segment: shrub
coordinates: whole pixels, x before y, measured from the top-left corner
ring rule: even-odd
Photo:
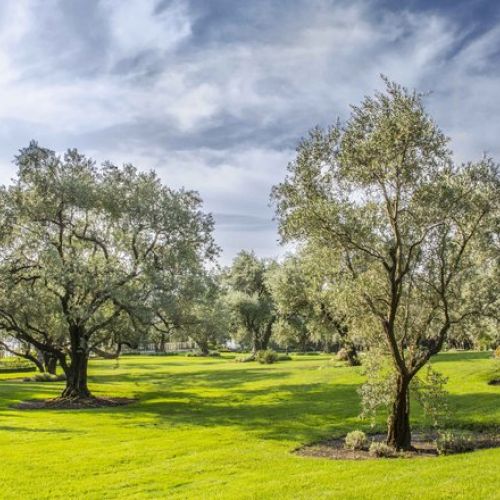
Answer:
[[[187,352],[186,355],[188,357],[219,357],[221,356],[220,352],[216,351],[210,351],[207,353],[203,353],[202,351],[198,350],[197,351]]]
[[[37,369],[33,366],[29,367],[29,366],[25,367],[21,367],[15,366],[10,367],[2,366],[4,367],[0,367],[0,373],[19,373],[32,372],[36,370]]]
[[[35,365],[28,360],[22,359],[15,357],[9,357],[0,359],[0,373],[27,372],[35,371],[36,369]]]
[[[57,375],[46,373],[39,373],[32,377],[27,377],[22,380],[25,382],[53,382],[64,381],[67,379],[66,378],[65,374],[61,374]]]
[[[345,442],[345,448],[352,450],[362,450],[368,448],[368,440],[366,434],[362,431],[357,430],[350,432],[346,435]]]
[[[385,443],[381,442],[375,442],[375,441],[370,444],[369,450],[369,454],[375,457],[382,458],[380,457],[391,458],[397,456],[396,450]]]
[[[474,450],[474,443],[471,436],[461,433],[456,433],[449,431],[445,432],[439,433],[436,443],[438,453],[444,455],[467,452]]]
[[[259,363],[264,364],[272,364],[278,361],[278,354],[274,351],[269,349],[267,350],[258,351],[255,357],[255,358]]]
[[[337,353],[337,359],[340,361],[348,361],[348,359],[349,359],[347,350],[345,348],[341,348]]]
[[[254,361],[255,361],[255,358],[251,355],[246,355],[244,356],[240,356],[235,359],[236,362],[243,363]]]
[[[414,378],[412,384],[412,389],[423,410],[425,416],[431,420],[432,426],[442,428],[446,421],[449,414],[447,402],[448,393],[444,387],[449,379],[433,369],[429,363],[424,376]]]
[[[132,350],[131,351],[127,351],[120,354],[120,356],[172,356],[176,356],[183,353],[176,351],[157,351],[159,352],[154,351]]]
[[[494,358],[499,359],[500,359],[500,344],[499,347],[498,345],[494,351]]]

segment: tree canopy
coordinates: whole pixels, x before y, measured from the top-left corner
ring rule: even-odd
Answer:
[[[475,301],[465,301],[464,297],[481,283],[474,260],[474,249],[486,235],[497,231],[499,192],[498,166],[490,159],[458,166],[453,163],[447,139],[424,109],[422,96],[386,80],[386,90],[367,98],[358,106],[353,106],[351,116],[345,124],[338,123],[327,130],[316,128],[299,145],[296,158],[289,166],[289,175],[273,192],[283,240],[305,243],[315,248],[326,248],[334,258],[325,264],[335,269],[336,278],[333,283],[338,310],[343,312],[351,328],[363,333],[371,343],[385,345],[392,359],[397,378],[388,428],[388,443],[399,449],[411,446],[408,389],[410,381],[432,356],[439,352],[450,330],[466,319],[477,320],[483,314]]]
[[[0,327],[14,336],[56,356],[67,375],[67,387],[63,393],[65,397],[90,397],[87,385],[87,361],[91,349],[103,342],[116,326],[126,332],[126,324],[149,324],[156,295],[166,296],[174,287],[177,276],[185,270],[215,256],[217,250],[212,237],[213,222],[211,216],[202,212],[200,198],[197,193],[183,190],[176,191],[164,186],[154,172],[142,173],[129,164],[119,168],[106,162],[101,168],[76,150],[70,150],[62,157],[32,142],[16,156],[18,174],[14,184],[1,192],[2,216],[2,251],[0,261]]]

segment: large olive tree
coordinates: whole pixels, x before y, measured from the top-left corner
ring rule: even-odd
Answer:
[[[235,258],[231,266],[227,271],[225,277],[225,285],[227,289],[226,300],[231,316],[236,340],[250,345],[252,350],[252,357],[258,351],[267,349],[273,330],[273,325],[277,318],[275,306],[267,280],[267,274],[272,266],[273,262],[257,258],[253,252],[241,251]]]
[[[338,124],[327,130],[314,129],[299,145],[296,158],[289,166],[289,176],[273,190],[282,237],[286,241],[306,242],[314,247],[327,249],[334,259],[323,263],[337,272],[331,284],[335,289],[339,310],[343,309],[352,327],[363,334],[371,345],[385,345],[393,362],[395,378],[388,424],[388,443],[400,450],[411,447],[409,383],[431,357],[440,351],[449,331],[463,320],[475,321],[482,313],[475,302],[467,303],[463,297],[477,286],[478,267],[474,259],[474,246],[491,228],[499,204],[498,167],[488,160],[455,167],[447,146],[447,139],[424,110],[421,96],[387,80],[385,91],[364,99],[360,106],[352,108],[351,116],[344,125]]]
[[[1,193],[2,234],[0,261],[0,328],[41,351],[53,354],[59,361],[67,376],[67,385],[61,396],[71,398],[91,397],[87,384],[87,367],[89,354],[119,328],[121,332],[139,323],[148,324],[152,315],[151,307],[158,293],[165,295],[178,273],[214,255],[215,249],[212,238],[213,219],[201,211],[201,200],[196,193],[182,190],[175,191],[163,185],[154,172],[140,173],[130,165],[118,168],[108,163],[98,168],[93,161],[71,149],[62,157],[31,142],[16,158],[18,173],[14,183]]]

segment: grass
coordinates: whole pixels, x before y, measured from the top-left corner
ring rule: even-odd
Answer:
[[[356,388],[363,381],[359,368],[340,367],[326,356],[296,356],[292,361],[272,365],[242,364],[228,358],[148,357],[123,357],[118,364],[113,360],[91,361],[91,386],[95,394],[139,398],[139,402],[127,407],[71,411],[40,410],[22,411],[9,408],[13,403],[32,398],[55,397],[61,389],[61,384],[12,382],[13,374],[0,374],[0,498],[83,498],[87,499],[126,498],[295,498],[360,498],[500,498],[500,449],[479,451],[468,454],[416,460],[336,461],[296,456],[290,452],[300,445],[360,428],[369,431],[369,426],[358,419],[359,401]],[[500,421],[500,388],[486,384],[492,375],[495,361],[484,353],[445,353],[436,360],[435,367],[449,377],[450,413],[456,426],[498,425]],[[424,425],[421,414],[415,411],[415,425]]]

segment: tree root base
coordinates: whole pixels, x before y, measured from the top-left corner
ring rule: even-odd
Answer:
[[[12,405],[13,408],[25,410],[42,409],[83,409],[109,407],[123,406],[134,403],[138,399],[119,397],[109,397],[104,398],[100,397],[88,397],[74,398],[61,397],[57,398],[44,400],[29,400]]]
[[[346,449],[344,438],[331,439],[298,448],[293,452],[301,456],[324,458],[336,460],[385,460],[393,458],[404,458],[408,459],[438,457],[438,453],[435,440],[436,436],[432,434],[417,433],[413,433],[411,449],[407,451],[395,452],[390,458],[384,457],[376,457],[370,454],[367,449],[359,450],[354,450]],[[500,434],[497,432],[487,433],[477,432],[473,434],[474,445],[474,449],[496,448],[500,447]],[[375,434],[373,435],[367,435],[370,441],[386,443],[386,434]]]

